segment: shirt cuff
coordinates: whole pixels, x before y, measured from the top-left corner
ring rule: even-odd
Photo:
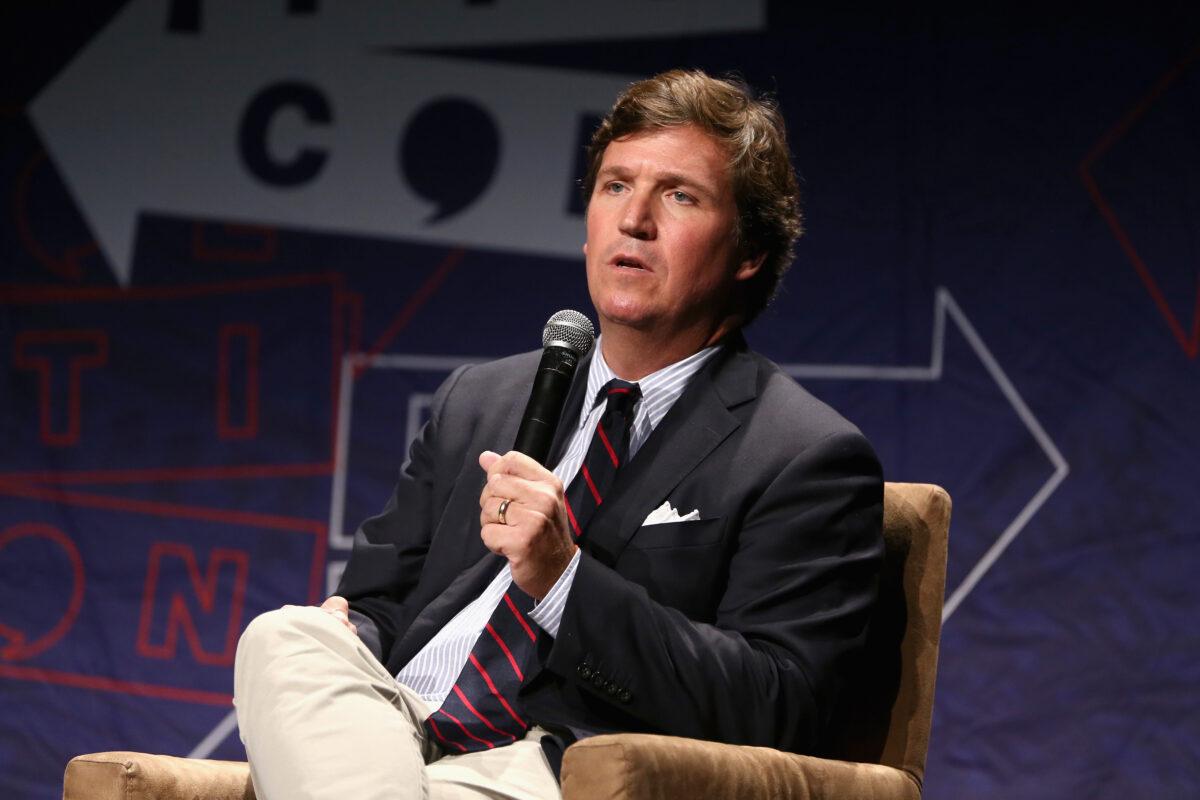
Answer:
[[[567,598],[569,594],[581,555],[581,550],[577,547],[574,555],[566,568],[544,598],[534,606],[529,615],[538,625],[552,637],[556,637]]]

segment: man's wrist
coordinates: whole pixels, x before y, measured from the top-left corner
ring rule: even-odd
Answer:
[[[581,556],[581,550],[576,546],[573,556],[558,579],[542,599],[538,601],[529,613],[530,618],[552,637],[557,635],[563,612]]]

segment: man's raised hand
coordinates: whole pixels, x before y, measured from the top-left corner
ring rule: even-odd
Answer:
[[[512,451],[502,456],[487,450],[478,459],[488,476],[480,498],[481,537],[488,549],[508,558],[514,583],[539,602],[549,591],[569,564],[577,548],[569,531],[562,483],[555,475],[524,454]],[[503,501],[509,501],[505,507],[502,524],[500,512]]]

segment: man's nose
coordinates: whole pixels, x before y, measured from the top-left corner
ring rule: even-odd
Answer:
[[[644,240],[654,238],[656,231],[652,202],[652,198],[647,193],[631,192],[620,219],[619,228],[622,233],[633,238]]]

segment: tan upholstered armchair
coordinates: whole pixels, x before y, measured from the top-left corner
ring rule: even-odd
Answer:
[[[673,737],[637,734],[599,736],[576,743],[565,753],[562,774],[564,800],[649,800],[653,798],[920,798],[931,722],[944,589],[950,500],[943,489],[928,484],[886,484],[884,528],[887,556],[863,674],[855,676],[850,694],[854,702],[842,710],[824,758],[791,754],[766,748],[735,746]],[[128,752],[110,752],[75,757],[66,768],[63,800],[249,800],[254,797],[246,763],[196,760]]]

